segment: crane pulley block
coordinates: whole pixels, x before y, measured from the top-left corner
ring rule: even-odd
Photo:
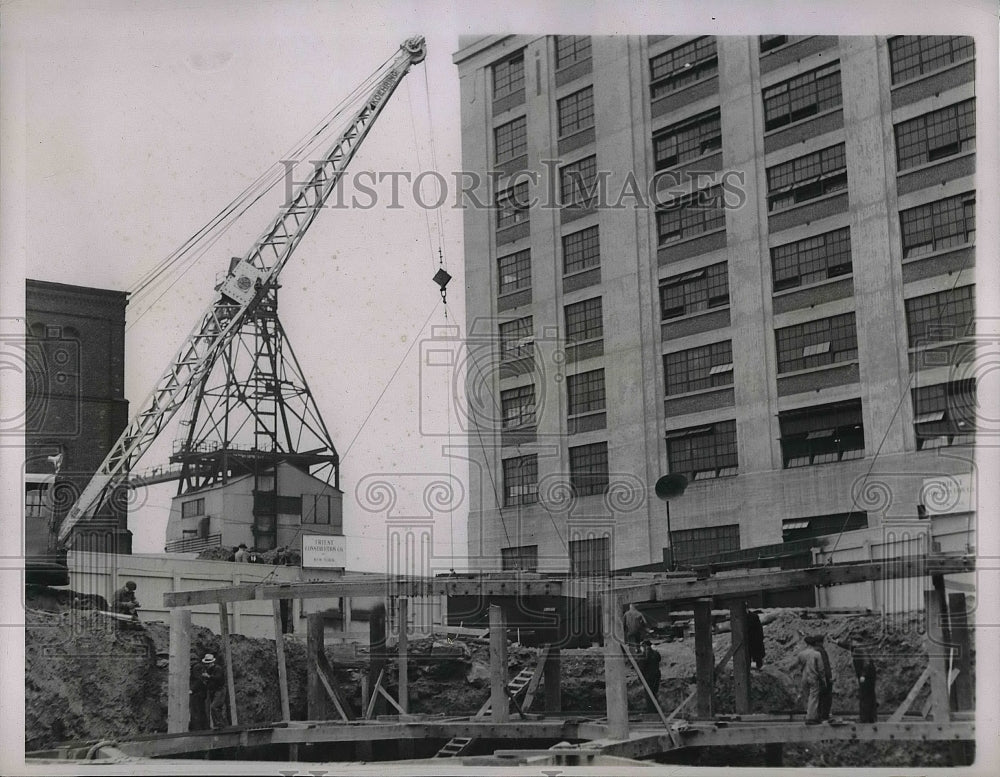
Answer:
[[[220,286],[219,291],[225,296],[242,305],[247,305],[254,299],[267,274],[246,259],[242,259],[240,262],[236,263]]]

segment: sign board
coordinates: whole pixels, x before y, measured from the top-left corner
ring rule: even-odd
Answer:
[[[952,475],[945,475],[923,479],[920,497],[920,502],[929,516],[971,512],[975,511],[976,505],[975,483],[970,473]]]
[[[341,569],[346,568],[346,538],[342,535],[302,535],[302,568]]]

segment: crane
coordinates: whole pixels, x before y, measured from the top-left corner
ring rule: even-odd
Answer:
[[[323,159],[317,162],[311,174],[281,208],[269,227],[243,257],[232,262],[224,279],[216,288],[216,296],[178,350],[137,413],[132,418],[68,513],[58,530],[57,542],[63,546],[76,524],[93,516],[127,480],[130,471],[212,368],[215,362],[237,335],[244,320],[277,286],[280,273],[340,180],[389,99],[411,67],[426,59],[426,46],[422,35],[405,40],[381,78]]]

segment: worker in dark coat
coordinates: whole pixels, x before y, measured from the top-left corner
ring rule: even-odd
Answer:
[[[644,640],[638,662],[641,674],[653,695],[653,698],[657,696],[661,678],[660,668],[661,656],[652,646],[650,640]],[[651,699],[647,694],[646,699],[646,709],[650,712],[656,712],[656,707]]]
[[[755,663],[758,669],[762,668],[765,655],[764,635],[763,628],[758,612],[751,609],[748,613],[747,631],[748,651],[750,659]]]
[[[848,639],[842,639],[835,642],[838,646],[851,652],[853,665],[859,685],[859,722],[866,723],[877,723],[876,672],[875,660],[870,650]]]
[[[191,713],[190,730],[203,730],[216,727],[213,720],[212,711],[213,704],[218,694],[225,686],[226,680],[223,668],[217,663],[213,654],[207,652],[203,658],[192,666],[190,677],[190,709]]]
[[[115,594],[115,606],[116,612],[137,618],[137,611],[139,607],[139,603],[136,598],[135,593],[137,585],[134,581],[128,580],[122,588],[118,589]]]
[[[623,616],[624,626],[624,632],[627,645],[634,650],[638,648],[643,637],[647,622],[646,617],[637,609],[634,604],[630,604]]]

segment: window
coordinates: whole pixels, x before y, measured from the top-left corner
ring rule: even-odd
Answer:
[[[501,360],[504,361],[533,357],[533,318],[529,316],[499,324]]]
[[[934,342],[950,341],[973,335],[975,324],[975,286],[969,285],[904,300],[910,348]]]
[[[666,391],[668,396],[720,386],[733,384],[733,370],[731,341],[727,340],[664,355],[663,359]]]
[[[966,444],[972,445],[975,441],[977,400],[975,378],[916,388],[911,393],[913,405],[914,425],[918,450]]]
[[[564,166],[560,170],[561,192],[561,201],[564,206],[578,206],[589,207],[593,205],[597,195],[596,156],[591,156]]]
[[[538,482],[537,455],[532,454],[524,456],[503,460],[504,494],[504,506],[513,506],[538,503]]]
[[[970,99],[960,103],[937,110],[895,125],[895,133],[898,170],[903,170],[929,162],[938,160],[975,148],[975,99]]]
[[[609,575],[611,571],[610,552],[610,542],[607,536],[576,540],[571,540],[569,544],[570,566],[570,575],[576,577],[600,577]]]
[[[796,43],[811,36],[768,35],[761,35],[759,38],[759,45],[760,53],[763,54],[783,46]]]
[[[714,37],[700,37],[680,46],[650,59],[651,83],[651,99],[655,99],[680,89],[692,83],[703,80],[718,73],[718,64],[716,42]]]
[[[591,38],[587,36],[556,36],[556,65],[557,69],[591,58]]]
[[[558,101],[557,105],[559,126],[559,136],[563,137],[593,126],[594,122],[593,88],[589,86]]]
[[[868,524],[867,511],[853,511],[848,513],[830,514],[804,518],[786,519],[782,521],[782,542],[790,542],[867,528]]]
[[[526,121],[526,117],[521,117],[498,127],[494,129],[496,162],[501,163],[527,154]]]
[[[609,481],[607,442],[600,442],[591,444],[573,447],[569,448],[570,482],[577,497],[606,493]]]
[[[492,69],[493,75],[493,99],[496,100],[524,89],[524,68],[523,51],[504,61],[494,64]]]
[[[503,229],[523,222],[527,222],[529,217],[529,208],[528,183],[524,181],[496,193],[497,229]]]
[[[528,572],[536,572],[538,567],[538,545],[530,545],[526,546],[501,548],[502,570],[518,570]]]
[[[898,36],[888,40],[892,83],[896,84],[939,69],[974,56],[974,38],[963,36]]]
[[[714,308],[729,306],[728,275],[727,262],[722,262],[704,268],[664,279],[660,284],[661,319],[666,320]]]
[[[694,529],[673,531],[670,539],[675,563],[687,562],[692,560],[717,556],[724,553],[740,550],[740,535],[739,524],[726,525]]]
[[[599,369],[567,377],[568,407],[568,415],[572,416],[580,414],[604,410],[606,400],[604,370]]]
[[[667,432],[666,437],[670,473],[684,474],[689,481],[736,475],[738,464],[735,420]]]
[[[566,332],[566,339],[571,344],[603,338],[602,302],[600,296],[565,306]]]
[[[783,464],[784,468],[788,468],[863,458],[865,443],[862,421],[862,408],[860,399],[847,402],[779,413],[779,420]]]
[[[655,166],[657,170],[670,168],[722,148],[721,135],[720,110],[716,109],[666,128],[653,136]]]
[[[564,269],[564,274],[570,274],[600,265],[599,229],[597,225],[562,237]]]
[[[783,373],[857,359],[857,343],[854,312],[787,327],[776,330],[778,373]]]
[[[502,295],[529,288],[531,284],[531,271],[530,250],[527,249],[498,259],[499,289],[499,294]]]
[[[807,72],[763,90],[765,130],[772,130],[842,104],[840,62],[834,62],[820,68]]]
[[[501,391],[502,428],[511,429],[535,425],[535,390],[533,384],[512,389]]]
[[[658,209],[657,217],[658,240],[661,245],[689,238],[725,227],[725,218],[721,188],[716,186],[676,198]]]
[[[778,291],[850,274],[852,270],[850,234],[849,227],[845,227],[834,231],[772,248],[771,253],[773,284],[773,290]]]
[[[197,498],[199,499],[190,500],[183,502],[181,506],[182,518],[184,519],[204,515],[205,513],[205,502],[204,498]]]
[[[975,192],[963,194],[936,201],[900,212],[900,223],[904,258],[912,257],[955,246],[973,243],[975,239]]]
[[[333,497],[329,494],[303,494],[301,498],[302,511],[301,522],[305,524],[329,525],[335,518],[334,514]]]
[[[801,157],[767,168],[768,202],[769,212],[787,207],[847,188],[845,145],[842,143]]]

